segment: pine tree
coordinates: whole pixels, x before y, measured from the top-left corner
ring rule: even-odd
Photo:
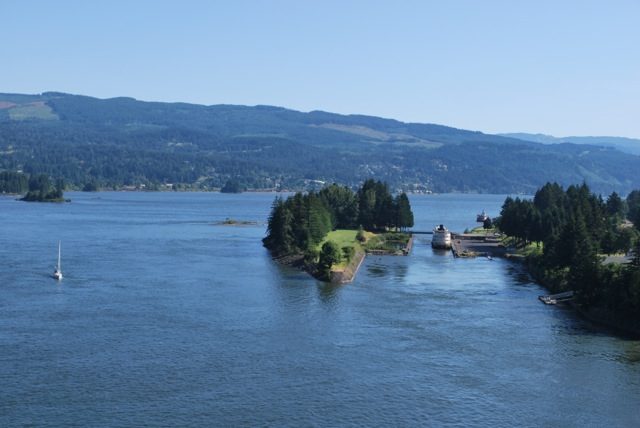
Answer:
[[[571,286],[578,294],[578,298],[581,303],[588,305],[594,303],[598,296],[598,289],[599,269],[600,263],[596,251],[596,247],[588,230],[584,219],[579,213],[572,223],[572,235],[567,237],[570,241],[570,248],[572,252],[570,255],[569,274],[569,281]]]
[[[409,200],[406,194],[404,192],[397,196],[396,201],[397,219],[396,226],[404,230],[404,229],[413,227],[414,223],[414,219]]]
[[[331,241],[326,241],[323,245],[320,253],[318,265],[320,271],[325,278],[325,279],[329,279],[329,275],[331,268],[334,264],[339,263],[341,259],[341,251],[339,247],[335,242]]]
[[[625,217],[626,211],[626,206],[625,202],[616,192],[612,192],[607,199],[606,204],[607,213],[611,216],[617,217],[621,219]]]
[[[290,211],[281,198],[276,197],[272,205],[272,210],[268,221],[267,230],[267,235],[263,240],[264,246],[277,255],[287,254],[291,252],[295,244],[291,226],[293,217]]]

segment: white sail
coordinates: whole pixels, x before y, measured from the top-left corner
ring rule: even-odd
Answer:
[[[58,251],[58,258],[57,265],[54,271],[53,276],[54,279],[60,280],[62,279],[61,264],[61,243],[59,240]]]

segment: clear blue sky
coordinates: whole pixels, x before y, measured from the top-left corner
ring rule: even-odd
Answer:
[[[341,113],[362,113],[410,121],[436,123],[488,132],[538,132],[556,135],[614,135],[640,138],[640,0],[425,1],[188,1],[55,1],[1,0],[0,17],[3,40],[0,44],[0,92],[36,93],[52,90],[102,97],[129,96],[144,100],[181,101],[205,104],[272,104],[305,111],[317,109]]]

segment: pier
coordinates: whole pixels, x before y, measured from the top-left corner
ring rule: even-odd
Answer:
[[[554,305],[558,303],[561,303],[573,300],[574,296],[574,291],[566,291],[568,292],[559,293],[551,295],[546,296],[542,295],[538,297],[540,301],[547,305]]]
[[[455,257],[505,257],[506,253],[506,249],[501,242],[500,238],[496,235],[462,234],[452,233],[452,251]]]

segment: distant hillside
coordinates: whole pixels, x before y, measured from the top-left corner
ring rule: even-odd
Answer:
[[[606,147],[614,148],[630,154],[640,155],[640,140],[636,139],[621,137],[599,136],[586,136],[580,137],[576,136],[562,137],[554,137],[550,135],[540,134],[516,133],[507,133],[505,134],[498,134],[501,136],[545,144],[559,144],[563,143],[584,144]]]
[[[545,145],[514,138],[486,134],[439,125],[410,123],[362,115],[341,115],[318,111],[306,113],[273,106],[199,105],[180,103],[141,102],[131,98],[100,99],[54,92],[38,95],[0,94],[0,170],[22,170],[28,173],[46,173],[54,177],[63,177],[78,188],[88,185],[109,188],[144,185],[149,188],[171,184],[177,187],[196,189],[220,188],[232,178],[248,189],[303,189],[331,181],[355,186],[370,176],[387,181],[396,189],[442,192],[532,192],[550,179],[565,185],[585,181],[596,191],[625,193],[633,188],[640,188],[640,158],[611,149],[582,144]]]

